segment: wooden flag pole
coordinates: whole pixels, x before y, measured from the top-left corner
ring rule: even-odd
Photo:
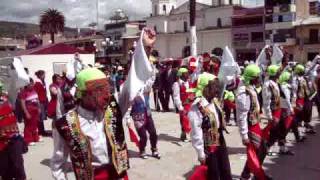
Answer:
[[[196,25],[195,20],[196,22],[196,0],[191,0],[189,1],[190,9],[190,31],[191,47],[191,55],[193,56],[197,56],[197,42],[196,29]]]

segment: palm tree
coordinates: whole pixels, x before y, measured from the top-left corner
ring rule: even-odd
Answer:
[[[51,9],[49,8],[41,15],[40,20],[40,30],[41,34],[44,34],[49,33],[50,35],[51,42],[53,43],[55,42],[54,35],[59,32],[63,32],[64,30],[65,22],[65,18],[63,14],[57,10],[55,9]]]

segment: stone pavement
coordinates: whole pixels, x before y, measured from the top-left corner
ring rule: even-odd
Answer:
[[[198,165],[196,154],[190,142],[186,143],[179,142],[180,128],[178,115],[174,113],[160,113],[154,112],[153,115],[159,136],[159,151],[162,156],[161,160],[151,158],[144,160],[139,158],[138,150],[133,143],[128,142],[131,168],[129,171],[130,180],[180,180],[187,179],[192,172],[194,167]],[[272,175],[277,180],[320,180],[320,159],[318,155],[320,151],[320,127],[318,126],[317,129],[319,133],[314,136],[308,136],[308,140],[303,144],[294,145],[292,133],[288,138],[290,145],[297,154],[292,157],[267,157],[264,167],[268,173]],[[51,180],[52,178],[49,166],[53,148],[52,138],[44,138],[44,142],[40,143],[33,147],[30,147],[29,151],[25,156],[25,167],[29,179],[36,180]],[[229,151],[229,155],[231,163],[232,171],[234,178],[238,178],[246,161],[245,150],[240,139],[237,127],[233,126],[228,128],[230,135],[225,135]],[[69,179],[75,179],[70,169]],[[50,121],[46,121],[46,128],[50,128]],[[320,122],[315,118],[314,122],[317,126]],[[271,150],[278,151],[277,146]],[[148,147],[148,153],[151,153]]]

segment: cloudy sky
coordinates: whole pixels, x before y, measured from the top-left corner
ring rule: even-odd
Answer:
[[[48,8],[55,8],[62,12],[66,18],[66,25],[70,27],[87,27],[89,23],[96,21],[96,0],[0,0],[0,20],[11,21],[25,22],[32,23],[39,23],[39,16],[42,12]],[[130,17],[130,19],[137,19],[142,18],[148,16],[151,12],[151,0],[99,0],[99,22],[102,23],[117,9],[120,8],[124,10]],[[262,0],[244,0],[246,5],[251,6],[256,4],[261,5]],[[178,0],[179,5],[187,0]]]

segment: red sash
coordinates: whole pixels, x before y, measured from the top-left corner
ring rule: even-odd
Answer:
[[[269,141],[270,136],[270,132],[271,130],[274,126],[272,121],[274,121],[274,120],[278,122],[279,123],[282,111],[282,109],[278,109],[272,112],[272,114],[273,119],[270,123],[269,121],[268,125],[264,128],[263,133],[263,139],[267,141]]]
[[[292,124],[293,120],[293,116],[291,115],[285,118],[285,124],[286,130],[289,130]]]
[[[296,100],[296,104],[295,113],[296,113],[300,112],[303,108],[304,104],[304,98],[299,98]]]
[[[192,100],[191,97],[191,93],[188,93],[186,87],[184,85],[180,85],[180,96],[184,109],[181,113],[180,111],[180,121],[182,128],[184,132],[189,133],[191,132],[191,127],[188,116],[188,113],[191,107]]]
[[[135,143],[135,145],[139,148],[140,147],[139,142],[139,140],[136,134],[132,128],[128,127],[130,139],[131,142]]]
[[[254,144],[250,143],[247,147],[247,160],[248,166],[251,172],[260,180],[265,180],[266,178],[266,176],[261,164],[260,165],[259,158],[257,156],[256,152],[256,148]]]
[[[229,100],[224,100],[224,104],[230,109],[235,109],[236,107],[235,103]]]
[[[189,180],[207,180],[207,173],[208,169],[207,166],[203,165],[199,166],[197,166],[194,171],[192,175],[190,176]]]

